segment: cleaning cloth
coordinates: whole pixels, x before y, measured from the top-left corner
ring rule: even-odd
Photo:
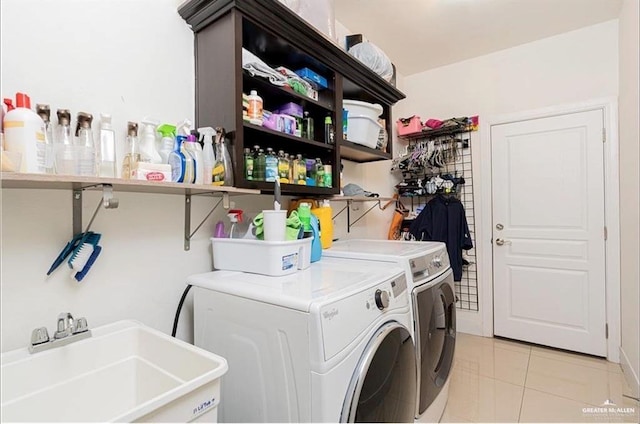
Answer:
[[[299,218],[297,211],[293,210],[290,214],[286,221],[286,227],[285,239],[288,241],[295,240],[302,238],[303,232],[303,226],[302,222]],[[260,240],[264,240],[264,225],[263,227],[264,220],[263,213],[259,213],[253,220],[253,224],[255,228],[255,234],[256,238]]]

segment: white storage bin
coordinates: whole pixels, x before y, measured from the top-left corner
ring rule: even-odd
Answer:
[[[239,271],[274,276],[280,276],[295,273],[299,269],[305,269],[310,266],[311,248],[312,238],[308,238],[290,241],[270,241],[224,238],[211,238],[213,254],[214,268],[220,270]]]
[[[382,105],[353,100],[343,100],[343,106],[348,112],[348,117],[347,140],[351,142],[363,145],[370,148],[376,149],[377,143],[382,126],[378,123],[377,119],[383,112]]]

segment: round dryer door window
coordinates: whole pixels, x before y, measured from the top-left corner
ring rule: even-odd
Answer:
[[[397,322],[391,322],[382,326],[374,336],[366,349],[353,377],[345,402],[341,422],[413,422],[415,415],[417,382],[416,377],[416,357],[414,343],[407,329]]]

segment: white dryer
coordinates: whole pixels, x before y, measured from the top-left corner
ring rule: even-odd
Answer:
[[[411,315],[405,274],[400,267],[363,261],[355,266],[352,260],[324,258],[306,270],[282,277],[272,277],[238,272],[218,271],[188,277],[188,283],[194,286],[194,311],[195,345],[226,357],[230,369],[222,381],[222,400],[218,416],[223,422],[413,422],[417,389],[416,352],[411,333]]]
[[[409,287],[413,320],[412,332],[416,346],[416,356],[419,364],[418,375],[418,389],[415,418],[416,422],[438,422],[444,411],[448,397],[449,379],[453,364],[456,333],[456,302],[454,280],[445,243],[436,242],[413,242],[378,240],[346,240],[334,242],[332,248],[323,251],[324,256],[352,259],[358,263],[373,261],[401,266],[405,271]]]

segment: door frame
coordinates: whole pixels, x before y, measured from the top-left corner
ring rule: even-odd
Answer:
[[[476,243],[479,247],[478,256],[480,281],[479,302],[482,308],[482,334],[487,337],[494,337],[493,314],[493,289],[492,218],[492,167],[491,144],[491,127],[496,125],[596,110],[602,110],[606,141],[603,145],[605,200],[605,224],[608,233],[605,242],[605,261],[606,271],[605,276],[606,317],[608,326],[607,359],[616,363],[620,363],[620,239],[619,216],[619,176],[618,105],[617,96],[575,103],[489,117],[481,126],[480,158],[477,177],[474,182],[480,182],[480,204],[476,229]]]

